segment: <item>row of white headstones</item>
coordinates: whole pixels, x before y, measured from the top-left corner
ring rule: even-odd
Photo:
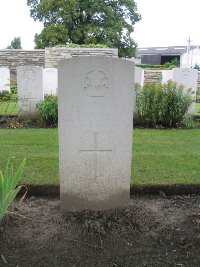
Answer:
[[[196,93],[197,88],[198,72],[196,69],[186,68],[175,68],[171,70],[162,70],[162,83],[166,83],[168,80],[172,80],[178,83],[179,84],[183,84],[185,88],[185,90],[188,90],[190,88]],[[136,75],[135,79],[135,83],[139,83],[142,87],[144,84],[144,69],[137,67],[135,67],[135,75]]]
[[[196,69],[188,68],[175,68],[171,70],[162,70],[162,84],[166,83],[168,80],[172,80],[178,84],[182,84],[184,87],[184,92],[188,92],[188,89],[192,89],[191,93],[193,93],[191,95],[194,101],[190,108],[188,112],[189,114],[193,114],[195,111],[195,104],[197,89],[198,76],[198,72]],[[138,67],[135,67],[135,83],[139,83],[142,87],[144,84],[144,70]]]
[[[44,72],[43,73],[43,91],[45,95],[51,95],[49,94],[55,95],[57,94],[58,84],[58,73],[57,68],[40,68],[39,66],[40,71]],[[10,91],[10,72],[9,68],[5,67],[1,67],[3,68],[0,68],[0,92],[5,91],[11,92]],[[26,68],[35,70],[34,69],[34,67],[32,66],[26,66]]]
[[[55,68],[45,68],[34,66],[23,66],[17,68],[17,78],[18,92],[18,96],[19,116],[36,116],[36,105],[44,99],[44,95],[57,95],[58,87],[58,70]],[[4,91],[11,92],[10,85],[10,70],[7,68],[0,68],[0,92]]]
[[[19,100],[20,115],[25,116],[34,115],[36,111],[36,104],[44,99],[44,95],[57,95],[58,89],[58,72],[57,68],[45,68],[33,66],[25,66],[19,67],[17,69],[18,96]],[[162,70],[162,83],[164,83],[170,79],[180,84],[184,84],[185,90],[192,88],[194,100],[196,98],[198,71],[194,69],[184,68],[177,68],[172,70]],[[0,68],[0,91],[10,91],[10,72],[8,68]],[[135,67],[135,83],[139,83],[142,87],[144,83],[144,72],[143,68]],[[195,106],[194,104],[190,110],[190,112],[194,112]]]
[[[134,94],[133,85],[138,79],[133,63],[122,59],[107,57],[76,57],[64,60],[59,63],[58,70],[58,116],[59,120],[58,124],[59,136],[59,166],[61,209],[64,214],[70,211],[79,211],[84,209],[101,210],[109,209],[128,204],[130,196],[130,188],[132,148],[132,142],[134,99]],[[18,87],[19,97],[24,97],[35,106],[35,102],[43,98],[43,69],[39,67],[24,66],[18,68],[17,73]],[[191,72],[186,72],[187,76]]]

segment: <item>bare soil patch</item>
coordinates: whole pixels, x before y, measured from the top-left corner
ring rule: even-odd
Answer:
[[[14,202],[9,212],[0,224],[0,267],[26,267],[30,266],[37,267],[47,266],[66,267],[91,267],[106,266],[117,267],[133,267],[176,266],[183,267],[187,266],[196,267],[200,266],[200,196],[164,196],[132,196],[130,203],[127,207],[103,212],[93,212],[69,213],[67,217],[62,217],[60,213],[59,199],[53,198],[30,197],[23,204],[19,206],[18,201]]]

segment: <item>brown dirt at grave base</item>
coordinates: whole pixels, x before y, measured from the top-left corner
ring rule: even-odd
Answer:
[[[0,129],[14,129],[31,128],[40,128],[41,126],[36,120],[26,119],[22,120],[15,116],[5,117],[0,116]]]
[[[0,129],[21,129],[42,128],[42,129],[47,128],[55,128],[55,126],[54,125],[50,126],[45,126],[43,122],[42,124],[42,121],[38,120],[32,118],[32,119],[21,119],[15,116],[6,117],[0,116]]]
[[[133,195],[160,195],[164,194],[169,196],[172,195],[190,195],[194,194],[199,195],[200,193],[200,184],[180,184],[164,185],[150,185],[146,184],[148,185],[131,185],[130,190],[130,194]],[[36,185],[28,184],[26,185],[27,189],[27,196],[31,196],[52,197],[59,197],[60,192],[59,191],[59,186],[57,185]],[[21,192],[20,190],[20,195],[23,196],[26,191],[26,188],[22,188]]]
[[[33,267],[95,267],[141,267],[145,266],[152,267],[173,266],[186,267],[200,267],[200,196],[150,196],[133,196],[129,205],[123,208],[100,212],[94,212],[88,211],[77,213],[69,213],[67,217],[62,217],[60,213],[60,204],[58,199],[34,197],[28,198],[20,207],[17,201],[15,201],[9,211],[14,213],[8,213],[0,223],[0,266],[3,267]]]

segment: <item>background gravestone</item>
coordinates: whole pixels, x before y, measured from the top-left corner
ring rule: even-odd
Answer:
[[[56,68],[44,68],[43,71],[43,78],[44,94],[47,95],[57,95],[58,85],[58,72]]]
[[[191,88],[193,93],[192,96],[194,100],[195,101],[196,99],[197,84],[198,76],[198,72],[196,69],[186,68],[177,68],[173,69],[173,80],[179,84],[183,84],[184,86],[184,90],[186,93],[188,89]],[[192,115],[195,111],[195,102],[191,105],[191,106],[188,113]]]
[[[124,60],[105,57],[77,57],[62,61],[59,65],[58,73],[59,87],[58,92],[59,106],[59,153],[60,175],[61,209],[63,213],[74,210],[93,209],[106,209],[115,207],[129,203],[130,191],[131,163],[132,147],[133,104],[134,67],[132,62]]]
[[[143,69],[139,67],[135,66],[135,81],[133,82],[137,83],[143,87],[144,83],[144,69]]]
[[[134,78],[134,82],[135,84],[139,84],[142,88],[144,85],[144,69],[143,69],[139,67],[135,66],[134,71],[135,73]],[[134,92],[134,101],[133,99],[134,107],[134,119],[137,119],[137,115],[135,111],[136,103],[136,98],[135,89]]]
[[[10,72],[8,68],[0,68],[0,92],[5,91],[11,92],[10,91]]]
[[[162,70],[162,83],[166,83],[168,80],[172,80],[173,78],[173,70]]]
[[[43,68],[41,67],[29,66],[22,66],[17,68],[17,75],[18,97],[18,102],[20,113],[19,111],[19,116],[26,117],[33,117],[37,115],[36,108],[37,103],[41,102],[44,98],[43,85]]]

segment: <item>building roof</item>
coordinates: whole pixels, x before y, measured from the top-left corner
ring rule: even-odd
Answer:
[[[168,46],[164,47],[148,47],[138,48],[137,51],[139,55],[181,55],[187,52],[187,46]],[[196,46],[190,46],[190,49],[192,49],[196,48]]]

